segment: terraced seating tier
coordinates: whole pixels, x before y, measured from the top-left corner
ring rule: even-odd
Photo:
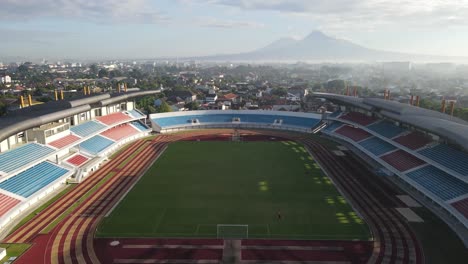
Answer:
[[[348,125],[345,125],[340,128],[334,131],[336,133],[351,139],[352,140],[357,142],[370,137],[371,135],[365,131],[361,129],[352,127]]]
[[[466,218],[468,219],[468,198],[452,203],[451,205],[458,211]]]
[[[333,122],[332,124],[327,126],[324,130],[325,131],[330,133],[332,132],[343,125],[342,123],[338,122]]]
[[[32,167],[27,170],[20,173],[19,174],[0,183],[0,188],[24,197],[28,197],[32,195],[38,191],[59,178],[64,175],[69,171],[65,169],[52,164],[48,162],[43,162]]]
[[[79,166],[83,164],[89,160],[90,159],[84,156],[79,154],[72,157],[65,161],[76,166]]]
[[[79,145],[80,149],[81,149],[91,154],[95,155],[99,153],[114,143],[114,141],[105,138],[101,136],[97,135],[83,142]]]
[[[139,111],[135,110],[130,110],[132,111],[127,111],[129,115],[133,117],[134,118],[143,118],[146,116],[142,114]]]
[[[385,155],[380,157],[380,158],[393,167],[398,170],[402,172],[422,165],[426,163],[425,162],[402,150],[398,150],[396,151]]]
[[[406,135],[395,138],[394,141],[410,149],[415,150],[425,146],[426,145],[430,143],[431,143],[431,139],[430,139],[423,134],[419,132],[415,131],[412,132]]]
[[[120,125],[110,129],[100,134],[102,135],[113,140],[118,141],[124,138],[134,135],[138,134],[140,132],[135,128],[128,123],[126,124]]]
[[[273,125],[275,122],[275,120],[282,120],[282,125],[293,126],[307,128],[311,128],[317,125],[320,121],[319,119],[302,117],[285,116],[269,115],[247,114],[214,114],[210,115],[208,114],[206,115],[195,115],[179,116],[169,117],[155,118],[154,121],[163,128],[181,125],[188,125],[192,123],[192,120],[198,120],[199,124],[220,123],[232,123],[234,118],[240,118],[240,123],[254,123],[269,124]]]
[[[0,171],[7,173],[11,172],[28,164],[35,161],[45,157],[54,152],[55,151],[51,148],[34,143],[30,143],[6,152],[0,153]]]
[[[439,144],[439,145],[419,151],[419,153],[440,164],[459,173],[463,175],[468,175],[468,154],[453,148],[445,144]]]
[[[1,217],[18,204],[20,203],[20,200],[18,200],[9,196],[0,193],[0,217]]]
[[[406,175],[416,182],[435,195],[439,197],[443,200],[449,200],[464,194],[468,194],[468,185],[460,180],[446,173],[431,165],[416,170],[409,173]]]
[[[379,156],[388,152],[396,149],[396,147],[376,137],[372,137],[361,142],[359,144],[372,153],[377,156]]]
[[[95,118],[98,120],[103,123],[107,125],[111,125],[123,122],[131,119],[129,116],[121,112],[118,112]]]
[[[368,126],[368,130],[369,129],[376,132],[381,135],[388,138],[392,138],[402,133],[406,130],[393,124],[393,123],[387,121],[383,121]]]
[[[350,112],[346,114],[341,116],[340,119],[342,119],[357,123],[358,124],[365,126],[369,125],[377,121],[377,119],[373,117],[365,115],[365,114],[357,112]]]
[[[130,123],[140,131],[147,131],[149,128],[145,125],[138,121],[135,121]]]
[[[335,118],[339,116],[342,112],[341,111],[337,111],[332,113],[328,116],[334,118]]]
[[[51,142],[48,144],[59,149],[69,145],[79,140],[81,138],[73,134],[66,136],[57,140]]]
[[[93,121],[89,121],[89,122],[84,123],[70,128],[71,131],[76,134],[82,137],[86,137],[98,132],[98,131],[102,130],[107,127],[106,126],[102,124]]]

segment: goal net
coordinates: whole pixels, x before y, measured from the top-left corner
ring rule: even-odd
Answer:
[[[236,239],[241,239],[248,238],[249,231],[248,230],[248,225],[243,225],[223,224],[218,224],[217,227],[217,236],[218,238],[229,239],[229,238]]]

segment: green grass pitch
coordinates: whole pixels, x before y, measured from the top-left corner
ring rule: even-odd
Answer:
[[[249,237],[284,239],[369,239],[370,233],[367,226],[356,214],[304,148],[300,144],[293,142],[178,142],[170,144],[163,154],[112,212],[99,226],[97,236],[102,237],[217,237],[217,224],[242,224],[249,225]],[[277,211],[281,211],[282,219],[278,220]]]

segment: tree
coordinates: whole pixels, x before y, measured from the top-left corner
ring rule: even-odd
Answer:
[[[194,101],[196,102],[190,102],[186,104],[185,103],[185,108],[188,108],[190,110],[199,110],[199,106],[198,102]]]
[[[100,69],[98,73],[98,76],[99,78],[108,77],[109,74],[107,70],[105,69]]]
[[[91,65],[90,66],[90,73],[95,76],[97,75],[99,70],[97,64],[93,64]]]
[[[276,88],[272,90],[271,93],[272,95],[281,96],[279,97],[283,96],[286,96],[288,92],[287,93],[287,89],[283,88]]]
[[[166,103],[168,102],[163,101],[161,105],[160,106],[156,108],[156,112],[160,113],[171,112],[172,112],[172,108]]]

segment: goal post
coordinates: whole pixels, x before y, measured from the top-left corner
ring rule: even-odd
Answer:
[[[217,238],[226,239],[244,239],[248,238],[249,234],[249,230],[248,225],[228,224],[217,224]]]

